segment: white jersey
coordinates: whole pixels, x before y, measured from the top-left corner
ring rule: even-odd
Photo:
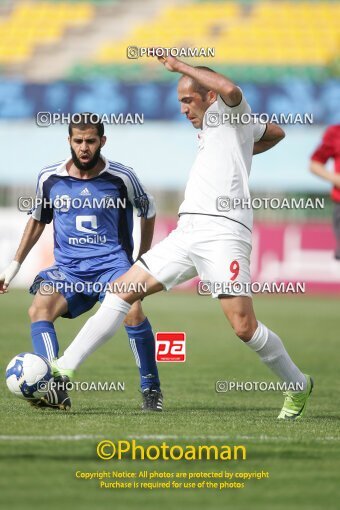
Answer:
[[[202,130],[199,135],[199,151],[190,173],[185,192],[185,198],[179,209],[179,214],[201,214],[225,217],[242,225],[251,231],[253,219],[251,206],[243,207],[238,204],[244,199],[250,199],[250,195],[248,182],[251,166],[254,142],[259,141],[265,132],[266,126],[250,119],[251,109],[243,95],[239,105],[233,107],[227,106],[219,95],[216,100],[205,112]],[[241,120],[240,116],[243,116],[243,124]]]

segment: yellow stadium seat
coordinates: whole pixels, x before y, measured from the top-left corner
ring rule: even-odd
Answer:
[[[240,64],[289,65],[325,65],[339,53],[339,31],[340,3],[328,1],[303,2],[258,0],[246,16],[239,2],[233,1],[190,2],[183,5],[166,6],[159,15],[148,22],[135,26],[121,41],[104,44],[95,55],[95,63],[127,63],[126,50],[129,45],[178,47],[185,45],[200,47],[215,47],[216,53],[215,62]],[[40,1],[33,3],[28,1],[17,4],[14,8],[10,17],[0,23],[1,56],[1,62],[19,61],[30,57],[37,45],[49,44],[60,41],[66,29],[71,26],[76,27],[89,22],[94,16],[94,6],[90,3],[76,3],[66,0],[61,2]],[[5,47],[10,48],[6,55],[1,49]]]
[[[94,14],[94,7],[90,3],[84,4],[75,4],[71,2],[52,3],[43,1],[34,3],[28,2],[22,2],[14,7],[10,17],[0,23],[0,34],[2,42],[1,47],[7,50],[1,52],[0,62],[5,63],[23,61],[29,59],[33,53],[34,48],[39,45],[55,43],[60,41],[67,27],[72,26],[79,26],[90,21]]]

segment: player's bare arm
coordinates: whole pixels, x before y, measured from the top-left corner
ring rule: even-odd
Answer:
[[[259,141],[254,143],[253,155],[259,154],[264,152],[272,148],[285,138],[285,134],[282,128],[276,124],[272,123],[267,123],[266,131],[263,136]]]
[[[31,250],[39,239],[45,227],[45,224],[34,219],[31,217],[26,226],[20,243],[14,258],[10,265],[0,274],[0,294],[8,292],[8,287],[11,281],[15,276],[19,270],[21,265]]]
[[[151,218],[141,218],[141,240],[139,252],[137,259],[150,249],[153,237],[154,232],[155,220],[156,216],[155,216]]]
[[[241,102],[242,96],[242,92],[230,79],[214,71],[193,67],[171,56],[166,57],[158,57],[158,59],[165,67],[167,69],[172,72],[177,72],[189,77],[196,81],[200,85],[209,90],[211,90],[219,94],[227,105],[232,107],[237,105]]]
[[[37,242],[42,234],[45,227],[45,223],[38,221],[31,217],[27,223],[20,243],[16,253],[14,259],[15,260],[22,264],[28,254]]]
[[[338,188],[340,188],[340,175],[329,171],[324,164],[317,161],[312,160],[310,163],[310,171],[315,175],[331,183]]]

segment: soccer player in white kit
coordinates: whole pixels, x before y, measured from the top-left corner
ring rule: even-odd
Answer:
[[[122,323],[132,304],[139,299],[162,290],[167,290],[197,275],[203,280],[211,282],[212,296],[218,298],[224,313],[239,338],[291,389],[292,385],[300,391],[286,391],[284,404],[278,418],[289,420],[300,419],[304,413],[307,400],[312,390],[313,382],[310,376],[301,372],[288,355],[280,338],[256,319],[249,290],[252,218],[252,208],[232,207],[236,199],[250,199],[248,180],[251,167],[252,156],[270,149],[284,137],[282,129],[274,124],[260,124],[256,122],[245,122],[249,117],[251,110],[240,88],[224,76],[202,66],[192,67],[171,56],[158,58],[168,71],[182,73],[178,86],[178,98],[181,105],[181,110],[196,129],[200,128],[198,154],[191,170],[185,193],[185,198],[179,209],[179,221],[176,229],[141,257],[128,272],[116,280],[116,287],[127,292],[108,293],[98,311],[87,322],[57,363],[59,371],[76,369],[85,358],[115,333]],[[148,292],[130,292],[129,288],[138,289],[144,286]],[[237,292],[232,290],[234,283],[238,283]]]

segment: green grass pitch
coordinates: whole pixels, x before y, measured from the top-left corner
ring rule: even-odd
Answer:
[[[138,375],[124,330],[89,358],[78,372],[78,379],[86,381],[125,381],[125,392],[73,392],[73,408],[69,414],[47,410],[35,410],[9,393],[4,383],[4,370],[9,360],[17,353],[31,350],[27,309],[31,299],[26,291],[13,290],[6,296],[0,296],[1,342],[1,432],[0,447],[1,463],[0,492],[4,508],[36,509],[44,507],[51,509],[69,508],[87,510],[100,508],[197,509],[233,508],[238,509],[304,510],[335,509],[340,499],[338,477],[340,470],[339,357],[339,301],[335,298],[279,296],[257,297],[254,302],[258,318],[281,335],[294,361],[315,378],[315,388],[309,403],[305,419],[299,423],[284,423],[275,421],[284,399],[279,392],[243,392],[215,393],[216,380],[259,381],[275,381],[273,377],[250,350],[235,337],[215,300],[188,294],[172,293],[154,296],[144,301],[144,307],[156,331],[185,331],[187,335],[187,363],[164,363],[159,366],[165,398],[165,411],[159,414],[141,414]],[[242,490],[100,490],[97,480],[85,481],[75,479],[75,471],[120,470],[139,471],[143,469],[162,471],[269,471],[270,479],[260,481],[250,480]],[[96,457],[95,448],[99,439],[136,438],[143,445],[161,442],[155,436],[164,436],[169,444],[211,443],[224,444],[244,444],[247,448],[247,461],[149,462],[125,460],[104,462]],[[74,320],[58,319],[56,326],[62,351],[91,313]],[[91,436],[87,439],[75,440],[73,436]],[[28,436],[23,441],[17,436]],[[51,436],[64,436],[53,440]]]

